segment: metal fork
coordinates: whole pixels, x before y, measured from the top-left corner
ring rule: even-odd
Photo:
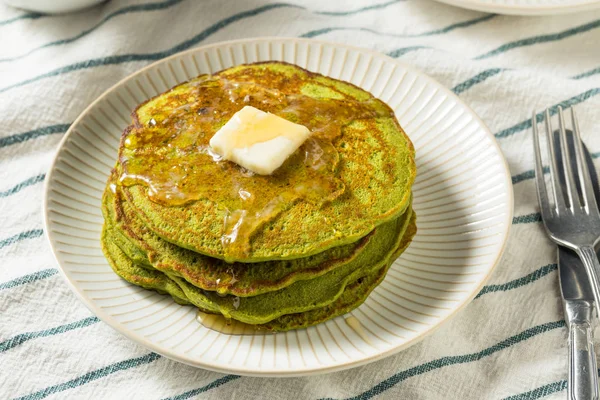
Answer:
[[[560,140],[559,144],[560,156],[555,150],[550,112],[546,108],[545,115],[545,124],[550,163],[550,174],[552,185],[552,191],[548,194],[544,177],[536,113],[533,114],[532,121],[536,164],[535,168],[536,182],[542,218],[546,229],[551,239],[558,244],[573,250],[577,253],[585,267],[595,298],[596,304],[600,304],[600,265],[594,248],[600,238],[600,216],[590,175],[585,158],[575,111],[571,108],[571,115],[574,149],[574,153],[577,169],[573,171],[571,160],[571,155],[567,141],[563,111],[560,106],[558,110],[559,132]],[[560,168],[564,173],[565,183],[561,184],[559,177]],[[554,201],[551,205],[549,197]]]

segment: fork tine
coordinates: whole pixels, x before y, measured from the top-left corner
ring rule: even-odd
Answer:
[[[547,141],[550,154],[550,173],[554,197],[556,214],[558,215],[564,212],[566,208],[564,197],[559,179],[556,155],[555,152],[551,119],[549,109],[546,109],[545,114],[545,121]]]
[[[564,121],[563,109],[559,105],[558,109],[559,131],[560,143],[561,145],[562,161],[564,169],[564,174],[567,192],[567,194],[571,208],[574,212],[581,207],[577,190],[576,181],[573,171],[571,162],[571,158]]]
[[[598,213],[598,208],[590,173],[588,167],[584,153],[582,141],[581,140],[579,128],[574,107],[570,107],[571,115],[575,148],[576,160],[579,173],[580,183],[582,190],[582,194],[584,205],[589,211]]]
[[[551,218],[553,214],[549,203],[548,194],[545,182],[540,148],[538,128],[537,126],[536,114],[534,110],[532,117],[533,136],[535,160],[535,173],[538,198],[541,210],[542,218],[547,219]]]

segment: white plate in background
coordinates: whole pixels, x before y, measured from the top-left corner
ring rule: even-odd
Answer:
[[[458,7],[491,13],[535,16],[562,14],[580,12],[600,8],[600,0],[435,0]]]

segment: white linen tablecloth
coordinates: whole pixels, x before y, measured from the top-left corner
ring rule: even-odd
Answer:
[[[541,226],[534,185],[530,121],[531,110],[577,103],[583,137],[596,158],[600,156],[600,11],[541,18],[497,16],[459,9],[425,0],[272,1],[114,0],[83,12],[57,16],[31,14],[0,5],[0,398],[160,399],[165,398],[268,399],[371,398],[434,399],[560,399],[566,395],[567,352],[566,333],[557,278],[556,252]],[[264,379],[225,375],[183,365],[157,355],[123,337],[92,315],[63,282],[42,232],[41,206],[43,182],[58,143],[69,125],[88,104],[116,82],[153,61],[185,49],[213,42],[259,36],[311,37],[375,49],[412,64],[450,88],[477,112],[495,135],[510,165],[515,195],[515,216],[507,250],[498,268],[478,298],[431,336],[395,356],[356,369],[318,376],[284,379]]]

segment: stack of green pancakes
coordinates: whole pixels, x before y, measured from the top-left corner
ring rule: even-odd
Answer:
[[[133,113],[133,123],[123,133],[118,159],[103,196],[102,207],[105,222],[102,234],[102,248],[113,270],[127,282],[172,296],[177,303],[193,305],[205,313],[216,314],[266,330],[281,331],[308,327],[346,313],[360,305],[382,280],[391,264],[408,246],[416,232],[416,217],[411,207],[411,187],[415,177],[414,148],[387,105],[356,86],[280,62],[241,65],[210,75],[201,75],[141,104]],[[243,106],[252,106],[310,128],[311,137],[271,175],[257,175],[213,153],[208,144],[212,136]]]

